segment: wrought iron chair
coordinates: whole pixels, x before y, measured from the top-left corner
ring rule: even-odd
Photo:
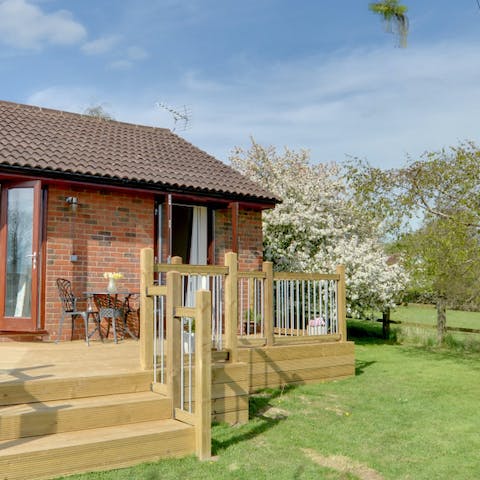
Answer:
[[[132,293],[126,296],[124,302],[123,301],[125,315],[124,320],[124,333],[128,335],[136,340],[139,340],[139,338],[129,327],[128,321],[129,315],[132,315],[135,320],[136,317],[137,322],[139,322],[140,316],[140,308],[132,308],[132,298],[137,295]],[[138,335],[139,333],[139,324],[138,326]]]
[[[65,317],[69,315],[71,316],[72,326],[72,335],[73,333],[74,321],[75,317],[80,316],[82,317],[84,321],[86,342],[89,346],[89,340],[97,330],[103,343],[103,338],[100,327],[100,318],[97,311],[93,310],[78,310],[77,303],[77,298],[73,293],[71,282],[69,280],[62,278],[57,278],[56,282],[62,306],[62,313],[60,321],[58,337],[55,343],[58,343],[60,338]],[[90,315],[92,316],[96,324],[95,328],[90,334],[88,324]]]
[[[99,320],[105,319],[109,322],[106,336],[108,337],[109,333],[110,323],[112,324],[113,331],[114,343],[118,343],[116,324],[116,320],[120,320],[125,330],[126,323],[126,316],[125,303],[117,299],[116,295],[104,294],[98,294],[94,296],[94,301],[99,313]]]

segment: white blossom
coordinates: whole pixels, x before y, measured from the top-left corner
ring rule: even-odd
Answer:
[[[346,269],[347,299],[347,312],[353,316],[367,315],[394,305],[396,299],[403,290],[408,277],[400,263],[389,264],[387,255],[379,238],[378,226],[356,210],[340,167],[336,164],[312,164],[306,151],[296,152],[286,149],[284,155],[278,155],[273,147],[265,148],[252,141],[252,148],[248,151],[237,149],[231,158],[233,166],[281,198],[282,202],[273,209],[265,211],[263,217],[264,251],[265,259],[273,261],[277,271],[333,272],[337,264],[344,264]]]

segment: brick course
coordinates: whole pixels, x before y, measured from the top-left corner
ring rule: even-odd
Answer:
[[[115,191],[86,188],[69,189],[50,185],[48,195],[45,296],[45,327],[51,340],[57,338],[61,309],[55,281],[59,276],[72,280],[75,293],[82,298],[85,291],[106,289],[107,281],[102,274],[107,271],[124,273],[124,278],[118,282],[121,289],[138,292],[140,275],[139,266],[140,249],[154,246],[154,195],[144,193],[136,195]],[[262,231],[261,212],[253,209],[240,209],[238,230],[239,238],[239,269],[244,270],[260,270],[262,262]],[[226,208],[215,211],[215,263],[223,265],[225,252],[231,251],[232,237],[231,210]],[[79,318],[75,323],[73,338],[83,338],[83,320]],[[62,333],[62,340],[71,339],[70,317],[66,318]],[[68,196],[78,197],[78,207],[75,213],[65,201]],[[77,262],[70,261],[73,254],[77,255]],[[166,214],[162,219],[166,226]]]
[[[262,266],[263,254],[262,217],[261,211],[249,209],[240,208],[239,212],[238,227],[238,255],[239,269],[248,271],[261,270]],[[232,224],[231,209],[215,210],[215,263],[223,265],[225,253],[231,251],[232,241]]]
[[[48,196],[47,244],[45,291],[45,328],[53,339],[57,337],[61,308],[55,281],[60,276],[72,281],[76,295],[82,297],[85,291],[106,288],[107,281],[103,276],[103,272],[123,272],[124,278],[118,282],[120,287],[130,291],[137,291],[139,287],[139,257],[141,248],[153,246],[154,230],[153,195],[139,194],[134,197],[130,194],[105,190],[81,189],[73,190],[50,186]],[[76,196],[78,200],[77,212],[73,212],[70,206],[64,201],[67,196]],[[66,317],[61,340],[70,339],[70,317]],[[82,320],[77,318],[73,338],[82,338]],[[72,262],[70,257],[77,254],[77,261]]]

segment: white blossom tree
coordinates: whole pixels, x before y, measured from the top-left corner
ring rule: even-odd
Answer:
[[[353,316],[371,316],[375,310],[381,310],[394,305],[396,299],[403,290],[407,277],[399,263],[389,264],[387,255],[379,239],[378,228],[372,219],[366,217],[356,208],[341,169],[337,164],[314,164],[310,162],[309,153],[303,150],[297,152],[287,149],[280,156],[274,147],[263,147],[253,140],[250,150],[236,148],[230,158],[233,167],[260,184],[281,198],[282,202],[273,209],[264,213],[263,226],[265,259],[273,261],[276,270],[318,272],[333,271],[337,264],[346,264],[348,313]]]

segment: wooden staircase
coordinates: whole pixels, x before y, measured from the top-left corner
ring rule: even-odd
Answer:
[[[68,474],[117,468],[163,458],[188,455],[195,452],[195,438],[194,427],[172,419],[172,401],[166,397],[150,391],[151,372],[140,372],[82,377],[47,378],[30,380],[17,379],[0,383],[0,479],[5,480],[45,479]]]

